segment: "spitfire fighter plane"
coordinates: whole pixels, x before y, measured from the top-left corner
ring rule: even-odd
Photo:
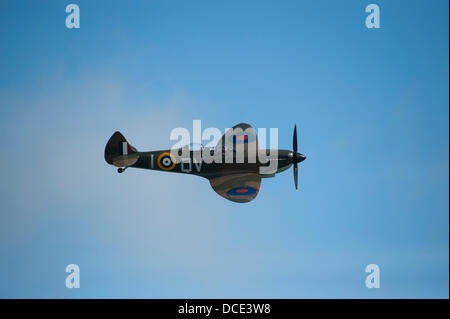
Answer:
[[[208,179],[214,191],[224,198],[234,202],[243,203],[252,201],[258,194],[262,178],[274,177],[276,173],[280,173],[293,165],[295,189],[298,190],[298,164],[306,159],[305,155],[297,152],[297,131],[295,125],[293,136],[293,151],[287,150],[259,150],[256,132],[249,124],[241,123],[228,130],[222,137],[214,148],[208,149],[193,150],[189,148],[140,152],[128,143],[124,136],[118,131],[111,136],[105,148],[105,159],[107,163],[118,167],[119,174],[131,167],[197,175]],[[204,155],[214,156],[219,161],[204,161]],[[275,169],[269,162],[275,160]]]

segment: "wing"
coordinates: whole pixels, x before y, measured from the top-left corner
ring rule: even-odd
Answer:
[[[248,154],[249,150],[257,152],[258,146],[258,140],[257,135],[255,129],[248,124],[244,123],[240,123],[227,131],[222,137],[216,145],[216,149],[221,149],[225,146],[226,147],[231,147],[236,151],[237,147],[244,146],[244,150],[245,154]]]
[[[224,175],[208,179],[211,185],[215,192],[221,196],[231,201],[240,203],[244,203],[252,201],[257,195],[259,191],[261,182],[261,175],[254,173],[243,173],[241,174]]]

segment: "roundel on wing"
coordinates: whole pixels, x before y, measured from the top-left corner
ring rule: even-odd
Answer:
[[[247,187],[236,187],[229,190],[227,192],[228,195],[236,196],[243,195],[253,195],[258,193],[258,191],[256,188],[245,186]]]
[[[230,136],[230,142],[232,142],[234,144],[245,144],[250,143],[256,140],[256,136],[257,135],[246,132],[239,132]]]
[[[161,153],[158,157],[157,162],[158,167],[163,170],[171,170],[175,167],[176,163],[176,161],[173,155],[168,152],[163,152],[165,153]]]

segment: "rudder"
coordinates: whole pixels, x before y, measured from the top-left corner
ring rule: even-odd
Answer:
[[[104,156],[107,163],[118,167],[125,167],[133,165],[139,157],[137,149],[130,145],[122,134],[117,130],[111,137],[106,145],[105,150]]]

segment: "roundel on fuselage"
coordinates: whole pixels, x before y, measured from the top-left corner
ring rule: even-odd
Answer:
[[[163,152],[165,153],[161,153],[158,157],[157,162],[158,167],[163,170],[171,170],[175,167],[176,163],[176,161],[173,155],[168,152]]]

